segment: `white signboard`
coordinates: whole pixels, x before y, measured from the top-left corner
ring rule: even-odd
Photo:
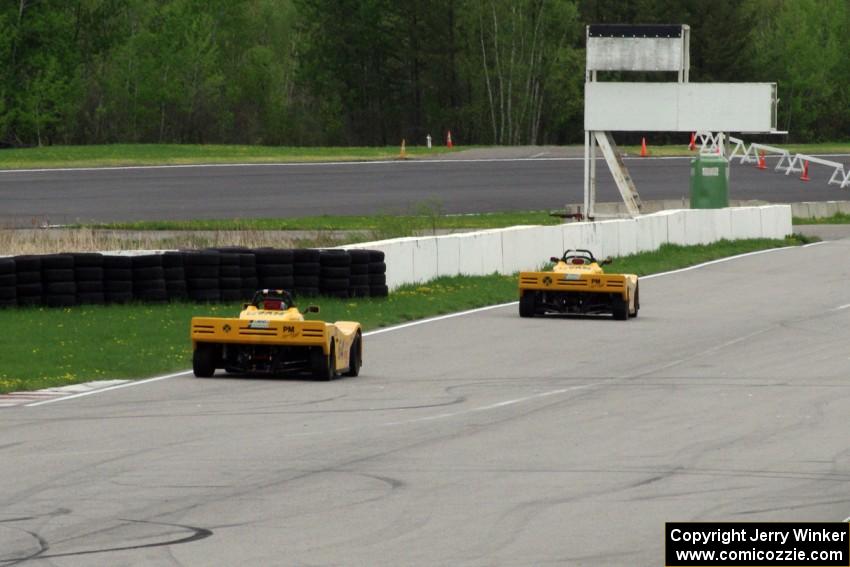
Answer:
[[[654,83],[588,82],[585,86],[585,131],[657,131],[680,132],[713,131],[756,133],[768,133],[776,131],[776,83]]]

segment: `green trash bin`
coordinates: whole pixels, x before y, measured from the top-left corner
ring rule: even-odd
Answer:
[[[707,209],[728,207],[729,201],[729,164],[727,159],[720,155],[701,155],[691,159],[690,188],[690,205],[692,209]]]

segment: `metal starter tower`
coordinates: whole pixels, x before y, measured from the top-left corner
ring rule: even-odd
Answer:
[[[635,216],[641,213],[640,198],[611,134],[615,131],[646,132],[720,132],[720,140],[725,139],[724,132],[779,133],[776,129],[777,83],[689,83],[690,60],[689,56],[690,28],[686,25],[587,25],[585,102],[584,209],[586,217],[593,219],[596,196],[596,149],[601,150],[630,215]],[[677,72],[677,82],[606,82],[597,80],[599,72]]]

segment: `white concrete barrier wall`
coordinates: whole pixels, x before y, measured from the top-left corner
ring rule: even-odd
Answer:
[[[552,256],[559,255],[567,248],[582,248],[590,250],[598,257],[627,255],[656,249],[665,243],[685,245],[706,244],[723,239],[768,238],[783,238],[792,232],[790,205],[771,205],[759,207],[740,207],[724,209],[667,210],[633,219],[565,224],[554,226],[522,226],[441,236],[398,238],[343,247],[384,250],[387,267],[387,285],[392,289],[408,283],[424,282],[439,276],[464,275],[510,274],[519,271],[537,269]]]

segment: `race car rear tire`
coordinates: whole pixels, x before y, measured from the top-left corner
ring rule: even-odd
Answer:
[[[318,380],[323,381],[330,381],[336,376],[335,359],[335,345],[331,341],[330,351],[327,357],[320,348],[311,352],[311,364],[314,377]]]
[[[199,343],[193,354],[193,372],[196,377],[203,378],[213,377],[216,367],[216,353],[214,345],[206,343]]]
[[[536,312],[536,292],[531,291],[529,292],[525,292],[521,295],[519,303],[519,315],[522,317],[533,317]]]
[[[620,297],[614,297],[612,300],[612,315],[615,320],[628,320],[628,311],[629,309],[628,302]]]
[[[635,318],[638,316],[638,312],[640,307],[639,298],[639,284],[636,284],[634,302],[634,313],[630,313],[629,317]]]
[[[345,376],[352,377],[358,376],[362,364],[361,341],[361,337],[358,335],[355,339],[351,347],[349,359],[349,366],[348,370],[345,374]]]

